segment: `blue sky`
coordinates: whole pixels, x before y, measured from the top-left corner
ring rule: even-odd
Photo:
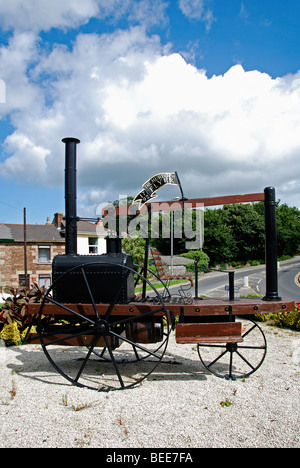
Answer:
[[[269,185],[274,185],[281,201],[300,208],[300,33],[300,4],[298,0],[243,0],[35,0],[2,0],[0,4],[0,152],[0,222],[23,223],[23,207],[26,207],[28,223],[43,223],[57,211],[64,211],[64,146],[60,139],[73,135],[81,140],[78,150],[78,215],[96,217],[102,205],[123,195],[136,195],[145,181],[157,172],[178,172],[186,196],[193,198],[220,195],[259,192]],[[168,199],[177,194],[169,186],[161,190],[162,199]]]

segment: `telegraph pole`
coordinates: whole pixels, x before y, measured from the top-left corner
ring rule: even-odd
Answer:
[[[29,279],[27,273],[27,241],[26,222],[26,209],[24,206],[24,224],[23,222],[24,230],[24,264],[25,282],[25,287],[28,288],[30,287],[29,283]]]

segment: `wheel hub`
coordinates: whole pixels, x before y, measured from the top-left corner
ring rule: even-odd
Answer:
[[[231,352],[231,353],[236,351],[238,347],[238,344],[236,343],[227,343],[226,346],[226,350],[230,352]]]
[[[109,323],[106,320],[100,319],[95,323],[95,327],[98,333],[99,332],[102,336],[106,335],[105,336],[109,335],[110,329]]]

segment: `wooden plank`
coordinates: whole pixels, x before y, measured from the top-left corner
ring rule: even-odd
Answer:
[[[171,300],[165,302],[165,308],[173,313],[175,316],[180,315],[183,308],[185,317],[189,317],[202,316],[229,315],[229,307],[231,306],[233,315],[248,315],[266,313],[271,313],[290,312],[295,310],[295,302],[287,298],[279,301],[264,301],[260,299],[242,299],[233,301],[218,299],[194,299],[191,304],[186,304],[182,301],[171,298]],[[160,303],[150,302],[148,299],[145,303],[137,300],[126,304],[116,304],[111,313],[112,316],[136,316],[147,312],[160,310]],[[63,304],[67,307],[85,316],[96,316],[92,304]],[[44,315],[53,315],[51,314],[66,316],[73,314],[62,307],[50,303],[44,305],[43,312]],[[40,309],[40,304],[27,304],[27,312],[31,314],[38,314]],[[98,304],[97,309],[100,315],[105,315],[109,307],[109,304]],[[159,311],[156,315],[164,315],[164,311]]]
[[[244,341],[241,335],[241,322],[221,322],[217,323],[185,323],[176,325],[176,342],[181,344],[196,343],[235,343]]]
[[[214,206],[230,204],[261,201],[264,201],[264,193],[253,193],[255,194],[235,195],[223,196],[189,199],[184,202],[186,207],[191,208],[198,207],[202,204],[205,206]],[[160,211],[162,205],[164,208],[164,210],[174,210],[175,206],[183,208],[183,201],[176,201],[176,206],[174,201],[164,201],[160,203],[158,202],[151,203],[151,211],[153,212]]]
[[[202,204],[205,206],[215,206],[228,204],[254,202],[260,201],[264,201],[264,193],[254,193],[250,194],[234,195],[188,199],[185,201],[185,205],[189,208],[193,208],[198,207]],[[183,208],[183,202],[179,200],[180,201],[167,201],[148,203],[144,205],[140,211],[140,213],[146,213],[148,205],[151,205],[151,211],[156,212],[161,211],[163,206],[163,211],[178,209]],[[121,215],[135,215],[137,209],[136,205],[129,204],[124,206],[114,207],[114,213],[116,216]],[[105,207],[102,211],[102,216],[107,216],[109,207]]]

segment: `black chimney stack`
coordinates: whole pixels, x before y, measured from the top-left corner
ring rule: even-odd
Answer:
[[[76,202],[77,194],[76,181],[76,144],[80,143],[80,140],[70,137],[62,139],[62,142],[66,144],[65,151],[65,219],[66,223],[65,228],[65,251],[66,255],[77,255],[77,211]]]
[[[115,237],[106,236],[106,243],[107,253],[110,254],[121,254],[122,252],[122,239],[117,236]]]

